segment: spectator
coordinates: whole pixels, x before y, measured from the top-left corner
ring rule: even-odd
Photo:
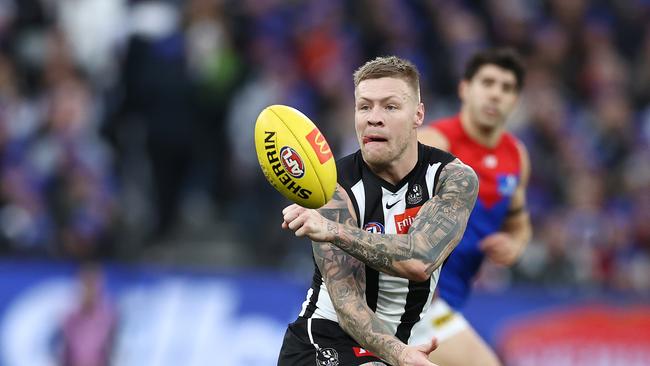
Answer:
[[[103,271],[98,264],[86,263],[81,266],[78,274],[79,286],[78,301],[74,308],[66,318],[63,325],[63,353],[61,359],[61,366],[107,366],[111,364],[111,355],[117,323],[116,313],[106,296],[103,285],[104,285]]]

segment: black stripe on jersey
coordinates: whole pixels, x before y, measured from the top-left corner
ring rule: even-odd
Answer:
[[[379,272],[367,265],[365,266],[366,274],[366,298],[368,307],[374,312],[376,311],[378,298],[379,289]]]
[[[321,285],[323,281],[322,276],[318,267],[314,259],[315,270],[312,281],[312,287],[311,287],[313,291],[309,299],[309,302],[305,310],[303,317],[306,318],[311,318],[316,309],[316,303],[317,303]]]
[[[406,300],[405,311],[400,319],[400,324],[397,328],[395,336],[403,342],[408,344],[412,329],[416,322],[420,321],[420,316],[427,302],[430,290],[431,282],[430,284],[431,278],[426,281],[421,282],[409,281],[409,291]]]
[[[407,344],[414,326],[420,319],[420,316],[425,306],[430,292],[431,280],[430,278],[426,281],[420,282],[410,281],[408,286],[409,290],[406,299],[405,310],[400,319],[400,323],[396,331],[395,336],[403,342]],[[420,192],[422,196],[420,200],[412,204],[407,202],[406,209],[421,206],[430,199],[429,194],[429,190],[425,179],[426,171],[430,166],[427,164],[423,164],[419,167],[422,171],[418,176],[422,177],[416,181],[411,182],[406,193],[405,198],[414,193],[414,187],[416,184],[420,186]]]
[[[365,202],[360,202],[359,205],[364,205],[365,209],[365,217],[359,223],[364,225],[374,221],[384,225],[385,221],[382,205],[382,192],[380,184],[364,184]],[[365,266],[366,274],[366,298],[367,304],[372,311],[376,311],[379,291],[379,272],[367,265]],[[362,173],[363,179],[379,180],[365,165]],[[368,202],[370,198],[371,202]]]

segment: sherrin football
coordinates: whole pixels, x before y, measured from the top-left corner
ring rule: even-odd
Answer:
[[[330,200],[336,188],[337,176],[335,160],[325,137],[308,117],[296,109],[283,105],[272,105],[265,108],[258,116],[255,127],[255,145],[259,163],[266,178],[272,186],[288,199],[304,207],[311,208],[319,208]]]

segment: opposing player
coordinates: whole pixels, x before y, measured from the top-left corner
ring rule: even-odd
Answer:
[[[439,294],[420,325],[428,327],[423,333],[423,339],[435,334],[441,345],[432,355],[430,359],[443,365],[498,365],[499,361],[495,354],[477,334],[459,312],[471,289],[472,281],[485,257],[498,265],[510,266],[516,262],[531,236],[531,226],[526,204],[525,194],[530,168],[528,154],[523,144],[505,130],[505,122],[516,105],[524,77],[524,68],[517,54],[509,49],[489,49],[478,53],[469,60],[459,87],[461,105],[460,114],[425,125],[419,132],[420,142],[449,151],[475,170],[479,178],[480,186],[478,199],[461,242],[447,260],[442,270],[438,286]]]
[[[433,365],[426,357],[435,347],[435,340],[428,339],[419,346],[408,345],[415,325],[430,304],[442,263],[461,238],[478,192],[477,178],[473,170],[450,154],[418,143],[417,130],[424,118],[424,107],[420,100],[419,76],[416,68],[409,62],[392,56],[369,61],[355,72],[355,127],[360,150],[337,161],[338,185],[332,200],[319,210],[308,210],[294,204],[283,210],[283,228],[293,230],[297,236],[308,236],[313,242],[313,254],[316,266],[312,284],[297,320],[288,327],[279,358],[278,365]]]

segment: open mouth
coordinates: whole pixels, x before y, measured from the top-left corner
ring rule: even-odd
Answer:
[[[386,142],[387,140],[388,139],[378,136],[367,136],[363,137],[363,143],[364,145],[368,143],[375,142]]]

